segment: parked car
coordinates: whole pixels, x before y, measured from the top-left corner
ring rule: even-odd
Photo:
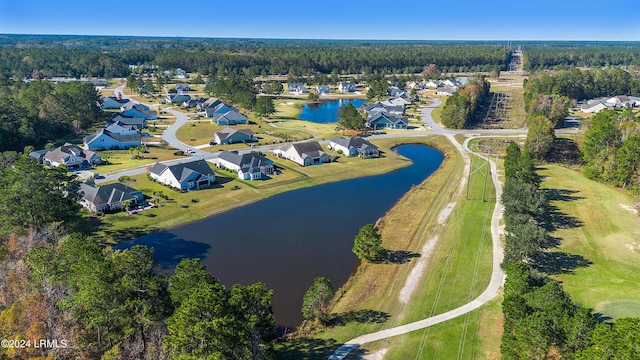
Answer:
[[[216,145],[217,145],[217,142],[215,141],[210,141],[209,145],[213,145],[211,146]]]
[[[97,173],[93,173],[93,178],[96,179],[100,179],[104,178],[104,176],[99,174],[100,173],[95,172]]]

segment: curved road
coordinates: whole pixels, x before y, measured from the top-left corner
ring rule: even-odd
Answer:
[[[505,275],[501,267],[503,259],[503,250],[501,240],[500,220],[502,219],[503,206],[499,200],[502,193],[502,187],[499,181],[497,173],[497,167],[494,161],[481,154],[471,151],[468,147],[468,142],[477,137],[468,137],[461,146],[451,134],[444,135],[456,146],[463,156],[467,156],[467,153],[471,153],[489,161],[491,169],[492,180],[496,191],[496,205],[494,209],[491,221],[491,231],[493,250],[493,258],[492,273],[490,281],[486,289],[477,298],[466,304],[444,313],[411,323],[360,336],[348,341],[333,353],[329,359],[332,360],[341,360],[352,351],[363,344],[381,340],[419,330],[461,316],[474,310],[482,306],[497,295],[504,282]]]

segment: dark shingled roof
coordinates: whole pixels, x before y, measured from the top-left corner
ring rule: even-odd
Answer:
[[[137,197],[132,194],[139,193],[140,191],[136,189],[120,183],[116,183],[95,187],[86,183],[81,183],[80,189],[85,199],[97,206],[106,204],[122,202],[128,200],[137,201]]]
[[[255,169],[263,166],[272,165],[271,161],[265,157],[259,154],[255,153],[250,153],[239,155],[237,151],[223,151],[219,156],[220,159],[225,160],[231,163],[240,167],[243,172],[253,172],[258,171]]]
[[[181,182],[194,172],[204,175],[209,176],[215,175],[205,160],[201,159],[187,162],[182,162],[172,165],[166,165],[161,163],[157,163],[150,169],[150,173],[155,173],[153,174],[159,175],[168,168],[172,173],[176,179]]]
[[[359,148],[360,147],[364,144],[373,147],[377,149],[377,147],[366,140],[360,137],[355,137],[347,138],[337,137],[337,136],[330,140],[337,144],[345,147],[348,149],[355,147]]]

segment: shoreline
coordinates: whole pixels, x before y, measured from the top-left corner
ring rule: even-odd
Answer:
[[[226,178],[230,174],[221,173],[225,178],[229,179],[228,184],[233,182],[251,194],[247,198],[227,206],[203,209],[192,212],[186,210],[178,215],[164,220],[160,219],[156,220],[157,215],[149,215],[144,212],[127,217],[121,213],[105,215],[109,221],[102,221],[102,225],[109,227],[116,225],[125,225],[137,217],[150,216],[149,220],[143,221],[137,226],[115,229],[107,234],[100,228],[94,236],[102,238],[101,244],[109,246],[115,245],[157,232],[166,231],[175,228],[242,207],[279,194],[313,186],[357,178],[380,175],[411,165],[411,161],[403,157],[399,156],[395,162],[384,164],[380,167],[375,166],[369,167],[365,173],[354,176],[350,174],[333,174],[313,176],[305,176],[298,180],[281,184],[275,184],[271,187],[257,187],[250,182],[233,178]],[[446,153],[434,140],[445,137],[424,136],[426,137],[408,137],[373,140],[389,156],[393,147],[408,144],[419,144],[428,146],[443,153],[446,161]],[[219,191],[224,189],[207,189],[184,193],[173,192],[168,188],[155,184],[159,188],[164,189],[165,193],[171,196],[198,198],[202,192],[210,190]],[[301,173],[304,168],[296,168],[290,164],[286,165],[292,168],[284,170]],[[156,212],[165,213],[167,204],[151,210]],[[145,175],[135,175],[134,179],[148,182]],[[192,203],[190,207],[197,207],[198,203]],[[440,170],[444,163],[443,161],[436,173]],[[399,200],[404,198],[406,194]],[[320,165],[325,166],[330,164]]]

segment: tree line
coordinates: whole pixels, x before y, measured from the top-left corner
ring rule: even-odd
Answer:
[[[91,127],[106,120],[106,114],[98,106],[99,94],[91,84],[79,82],[62,82],[55,85],[48,81],[35,81],[27,83],[8,81],[0,86],[0,151],[20,151],[26,146],[42,147],[49,143],[58,141],[62,138],[79,134]]]
[[[460,129],[468,127],[472,124],[481,120],[484,111],[488,105],[490,90],[490,83],[483,77],[471,80],[467,86],[455,92],[447,98],[442,113],[442,123],[446,126],[450,128]]]
[[[557,48],[549,47],[545,48],[539,47],[527,47],[523,53],[523,63],[524,69],[533,71],[547,69],[569,69],[578,67],[599,68],[617,66],[640,66],[640,50],[638,50],[637,44],[622,43],[617,46],[605,46],[608,44],[595,44],[591,48],[567,47]]]
[[[129,38],[125,39],[84,38],[72,39],[81,44],[76,47],[68,46],[71,41],[52,38],[47,41],[24,37],[20,39],[4,39],[0,56],[0,77],[35,78],[58,76],[95,76],[108,78],[125,77],[130,73],[129,65],[154,64],[161,70],[180,68],[204,75],[244,74],[249,76],[290,74],[294,75],[331,74],[335,69],[340,73],[417,73],[423,71],[424,67],[434,63],[441,72],[474,71],[494,71],[506,69],[510,60],[511,50],[499,44],[440,42],[284,40],[162,39]]]
[[[504,206],[505,234],[505,257],[503,265],[507,276],[504,288],[504,298],[502,306],[504,317],[504,331],[501,344],[501,356],[506,359],[541,359],[553,356],[569,359],[603,359],[632,358],[637,356],[637,349],[640,344],[640,319],[618,319],[615,324],[598,323],[591,310],[573,302],[558,282],[535,270],[531,265],[540,261],[540,252],[550,245],[544,225],[548,209],[548,200],[544,191],[540,187],[540,180],[535,171],[535,165],[527,151],[522,152],[518,145],[511,143],[507,148],[504,165],[506,179],[502,199]]]
[[[66,348],[56,348],[0,349],[0,359],[50,358],[67,359],[83,358],[100,359],[141,359],[196,358],[261,359],[274,357],[275,322],[271,306],[272,290],[260,283],[244,286],[225,287],[196,259],[182,259],[172,276],[155,272],[154,251],[146,247],[135,246],[127,250],[117,251],[102,246],[92,237],[79,207],[78,180],[61,169],[47,169],[25,154],[6,152],[0,154],[0,333],[6,339],[49,339],[66,340]]]

